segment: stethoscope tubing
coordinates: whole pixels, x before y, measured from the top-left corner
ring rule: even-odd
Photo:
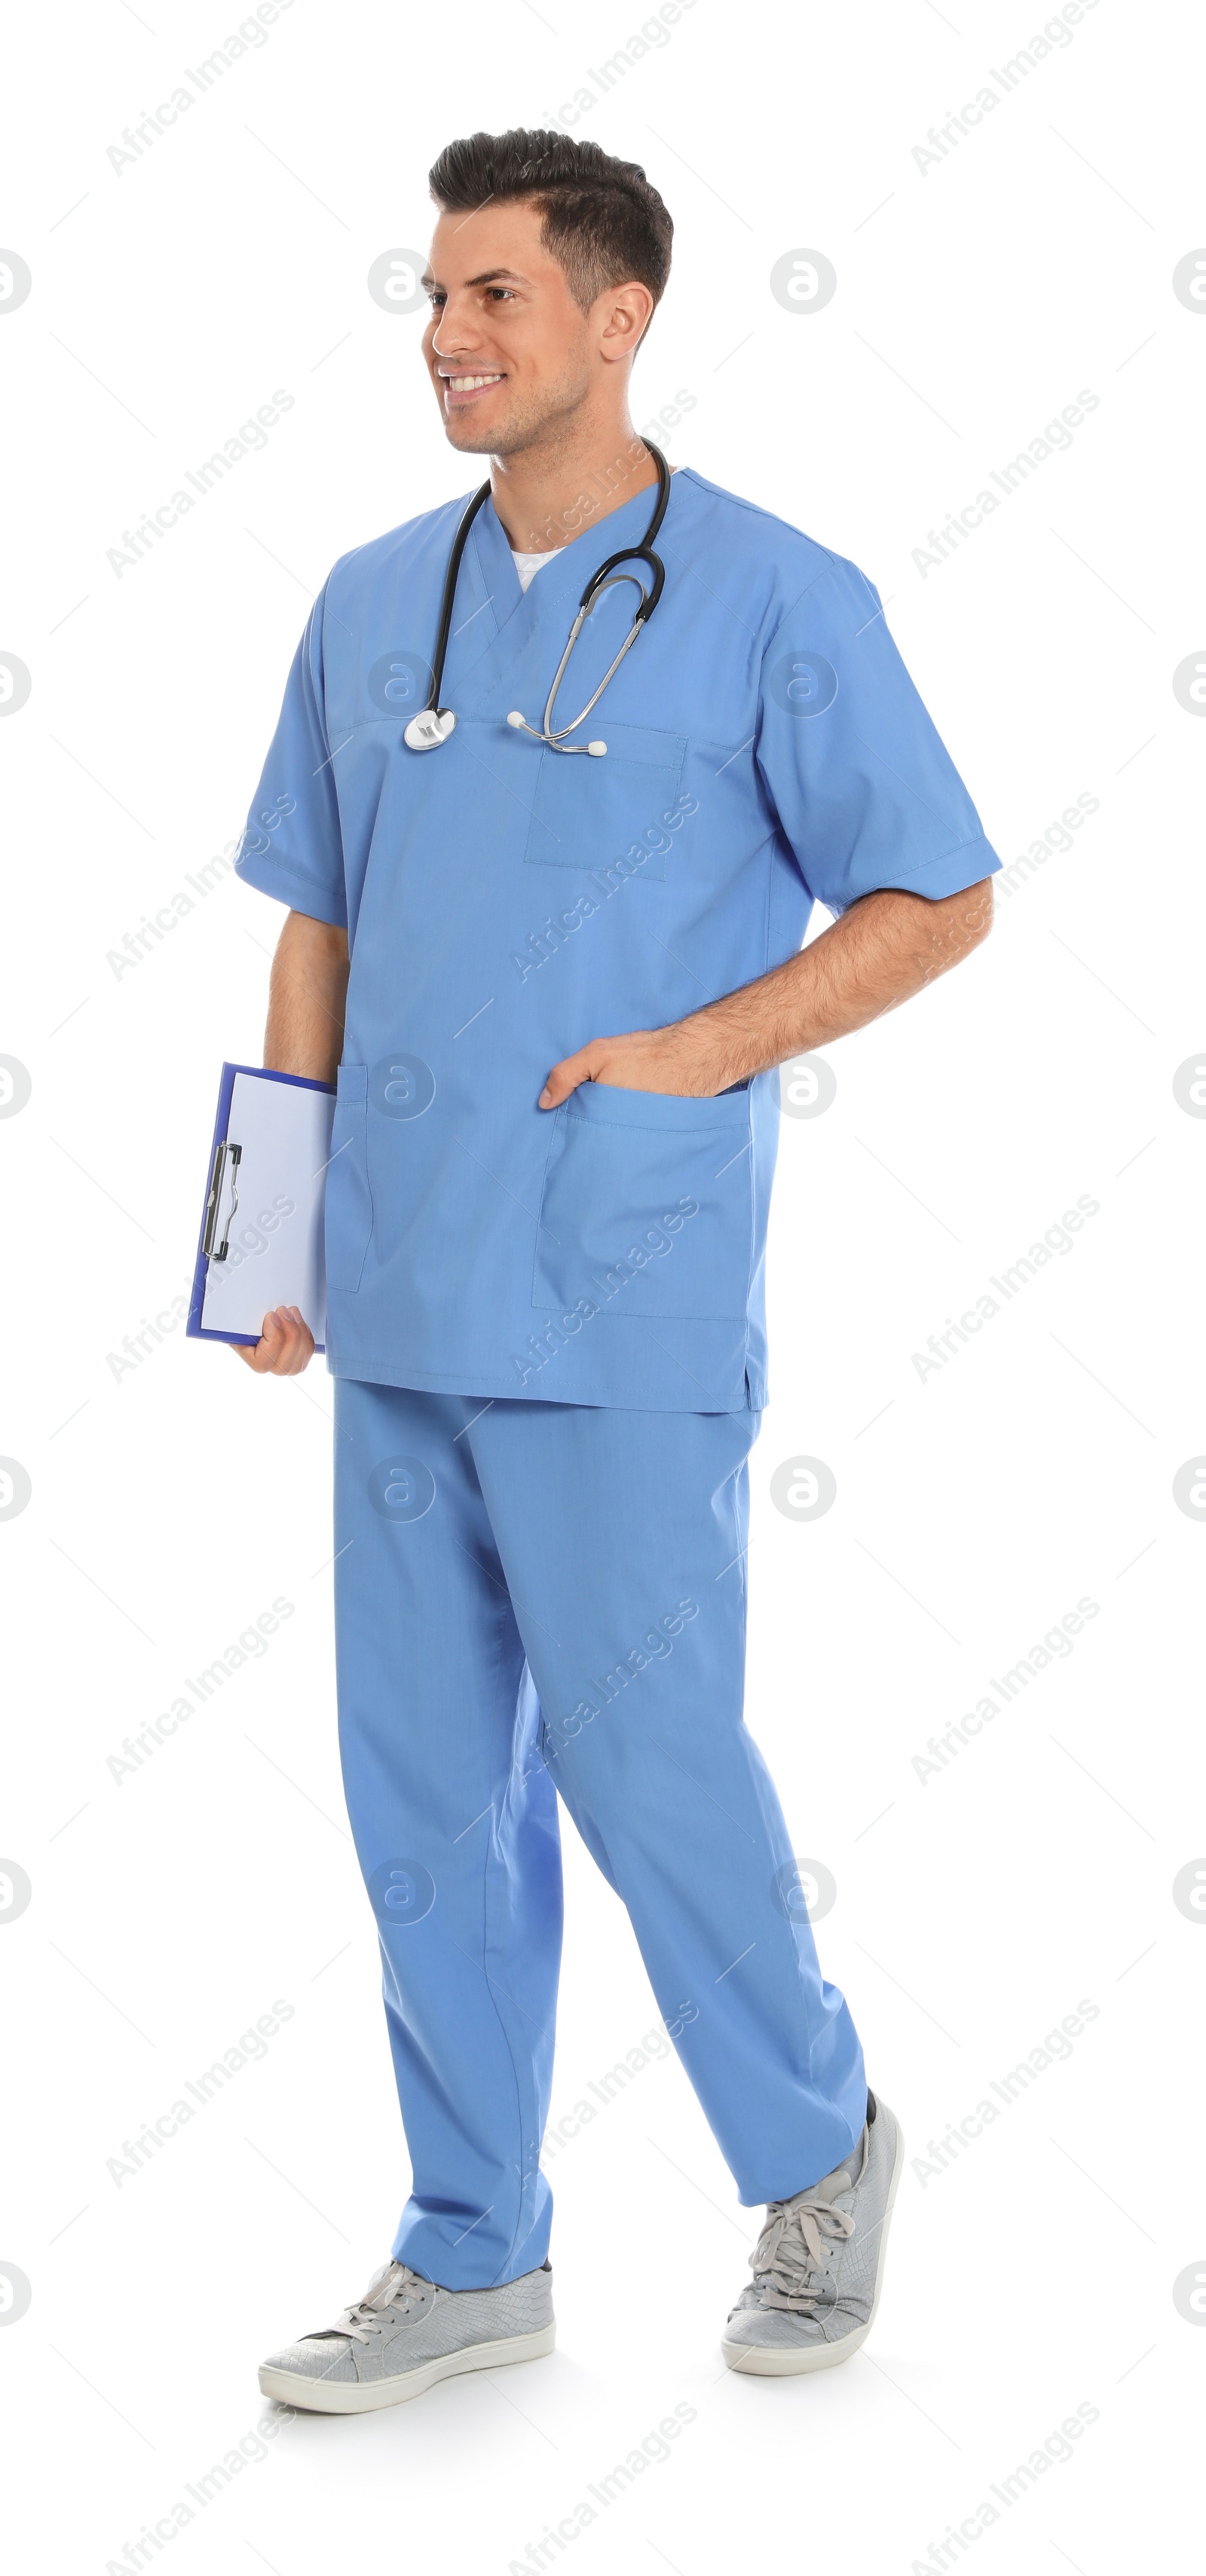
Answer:
[[[665,567],[653,548],[667,509],[671,475],[662,452],[646,439],[644,443],[658,473],[658,499],[642,540],[636,546],[616,552],[600,565],[586,585],[546,703],[540,739],[551,749],[586,750],[586,746],[568,745],[564,739],[587,719],[657,605],[665,583]],[[642,593],[632,627],[590,700],[572,724],[554,733],[551,720],[556,697],[583,624],[606,588],[630,579]],[[445,577],[429,695],[422,714],[437,717],[448,713],[440,707],[440,693],[461,561],[472,523],[492,490],[488,479],[473,495],[459,523]],[[619,573],[616,567],[636,561],[648,564],[653,579],[647,592],[635,572]]]

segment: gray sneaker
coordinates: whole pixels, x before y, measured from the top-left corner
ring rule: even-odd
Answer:
[[[363,2299],[346,2309],[333,2327],[307,2336],[270,2356],[258,2373],[263,2395],[296,2408],[335,2413],[350,2413],[380,2409],[420,2394],[435,2382],[461,2372],[536,2358],[554,2350],[555,2333],[549,2264],[498,2287],[454,2292],[430,2282],[397,2261],[389,2261],[373,2277]]]
[[[739,2372],[763,2375],[786,2375],[830,2368],[847,2359],[866,2339],[879,2301],[885,2243],[904,2155],[900,2127],[885,2104],[868,2094],[868,2123],[852,2156],[824,2179],[792,2197],[772,2204],[752,2259],[753,2277],[731,2314],[721,2348],[727,2364]]]

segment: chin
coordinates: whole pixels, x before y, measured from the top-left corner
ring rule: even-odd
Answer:
[[[462,430],[446,423],[446,435],[448,443],[458,452],[468,455],[496,453],[497,442],[484,430],[472,432],[467,426]]]
[[[492,423],[476,415],[476,407],[472,412],[444,414],[445,433],[449,443],[459,451],[468,454],[504,453],[507,443],[504,423],[497,419]]]

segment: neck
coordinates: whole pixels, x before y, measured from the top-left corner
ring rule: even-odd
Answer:
[[[608,422],[563,425],[558,438],[490,461],[490,479],[495,509],[512,548],[522,552],[545,552],[559,548],[657,481],[657,468],[647,448],[635,432],[626,411]]]

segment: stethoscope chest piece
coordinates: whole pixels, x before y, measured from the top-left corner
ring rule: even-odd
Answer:
[[[408,747],[417,752],[438,747],[448,739],[456,726],[456,716],[452,710],[427,707],[410,720],[404,731],[403,740]]]

